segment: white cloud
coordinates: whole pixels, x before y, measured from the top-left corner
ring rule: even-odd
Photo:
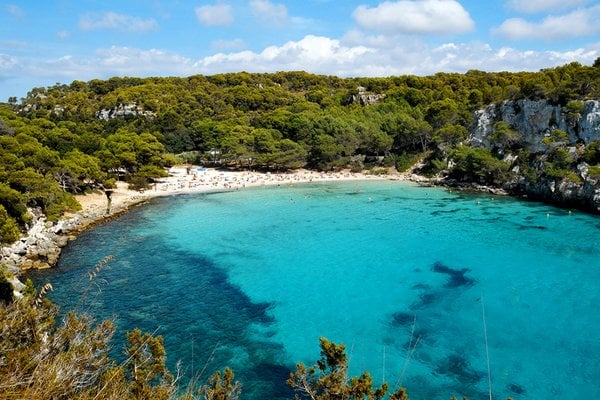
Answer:
[[[85,15],[80,18],[79,27],[84,30],[107,29],[132,32],[143,32],[152,31],[158,29],[158,24],[153,18],[145,19],[112,12],[107,12],[102,14],[89,14]]]
[[[549,40],[564,39],[594,35],[600,33],[600,24],[597,23],[600,19],[600,4],[587,9],[579,9],[565,15],[555,16],[549,16],[545,18],[540,22],[530,22],[520,18],[512,18],[505,21],[497,28],[493,30],[493,32],[511,40],[530,39],[540,39]]]
[[[587,4],[591,0],[508,0],[507,3],[508,8],[521,12],[528,13],[534,13],[573,8]]]
[[[245,51],[227,54],[221,53],[201,59],[193,65],[197,73],[210,74],[228,71],[271,72],[283,70],[305,70],[312,73],[329,74],[341,76],[385,76],[409,74],[425,75],[440,72],[465,72],[470,69],[476,69],[488,71],[536,71],[577,61],[590,66],[600,54],[600,43],[563,52],[522,50],[511,48],[495,49],[485,43],[448,43],[434,47],[412,41],[397,41],[395,47],[377,37],[366,37],[364,42],[372,45],[349,44],[351,38],[343,42],[324,37],[307,36],[299,41],[286,43],[281,46],[271,46],[260,52]],[[379,47],[382,42],[385,47]]]
[[[456,0],[402,0],[390,2],[386,1],[373,8],[361,5],[354,11],[353,16],[359,25],[365,28],[384,32],[439,35],[464,33],[472,30],[475,25],[468,12]]]
[[[486,43],[448,43],[433,47],[422,44],[404,42],[392,47],[381,48],[367,45],[347,45],[338,40],[325,37],[309,35],[298,41],[291,41],[279,46],[269,46],[260,52],[244,51],[226,53],[222,52],[196,60],[178,54],[156,49],[141,49],[115,46],[97,50],[89,59],[68,55],[55,59],[36,62],[0,53],[0,77],[9,75],[10,71],[32,77],[49,79],[48,84],[54,84],[57,78],[66,82],[98,78],[105,79],[112,76],[187,76],[200,73],[207,74],[242,71],[257,72],[274,72],[284,70],[304,70],[309,72],[342,76],[385,76],[407,74],[425,75],[442,71],[451,72],[464,72],[470,69],[519,71],[524,70],[534,71],[575,61],[590,65],[600,56],[600,42],[585,48],[575,48],[564,52],[520,50],[508,47],[494,49]]]
[[[178,54],[156,49],[145,50],[134,48],[112,46],[111,48],[97,50],[91,63],[97,64],[99,68],[104,71],[102,75],[111,74],[134,76],[162,75],[167,71],[167,73],[179,75],[184,74],[189,74],[191,71],[192,60]]]
[[[70,35],[71,34],[67,31],[63,31],[65,30],[57,32],[57,37],[62,40],[63,40],[69,37]]]
[[[227,40],[217,40],[212,42],[212,48],[220,51],[233,50],[240,50],[245,48],[246,44],[243,39],[239,39]]]
[[[233,23],[234,19],[231,6],[222,2],[219,2],[213,5],[206,5],[195,8],[195,12],[198,20],[202,25],[209,26],[228,26]]]
[[[269,46],[259,53],[248,51],[227,54],[221,53],[201,59],[195,65],[202,73],[215,73],[221,71],[236,71],[245,70],[257,72],[263,72],[283,70],[304,70],[321,73],[338,73],[347,75],[371,50],[363,46],[346,47],[337,40],[318,36],[309,35],[298,41],[290,41],[281,46]]]
[[[252,72],[270,72],[296,70],[304,70],[308,72],[345,77],[356,76],[386,76],[410,74],[425,75],[440,72],[465,72],[470,69],[489,71],[536,71],[576,61],[589,66],[600,56],[600,42],[585,47],[573,48],[563,52],[522,50],[508,47],[494,48],[484,43],[448,43],[433,47],[417,41],[397,41],[395,45],[379,36],[367,37],[361,42],[357,33],[353,39],[350,35],[342,40],[309,35],[298,41],[291,41],[278,46],[270,46],[259,52],[245,51],[222,52],[199,59],[194,59],[179,54],[157,49],[141,49],[115,46],[98,50],[90,57],[67,55],[49,60],[26,58],[0,53],[0,81],[2,82],[0,96],[22,96],[34,86],[48,86],[58,81],[68,83],[74,80],[106,79],[113,76],[188,76],[196,74],[212,75],[217,73],[245,71]]]
[[[12,51],[15,50],[26,50],[31,48],[31,46],[28,42],[17,40],[0,40],[0,50],[4,49],[8,49]]]
[[[58,81],[68,83],[74,80],[106,79],[115,76],[137,76],[141,77],[173,75],[180,76],[188,76],[197,72],[193,67],[193,60],[177,54],[155,49],[144,50],[132,48],[114,46],[109,48],[96,50],[91,57],[84,58],[71,55],[65,55],[58,58],[34,61],[30,59],[11,57],[0,54],[0,80],[9,78],[13,80],[20,79],[21,76],[27,76],[28,81],[46,82],[44,86],[51,85]],[[34,86],[28,85],[27,90]]]
[[[5,74],[1,72],[3,71],[7,71],[13,68],[14,67],[18,64],[18,60],[14,57],[9,55],[4,54],[0,54],[0,72],[0,76]]]
[[[20,18],[24,16],[25,15],[23,11],[19,6],[13,4],[9,4],[5,6],[6,11],[13,16],[16,17]]]
[[[251,10],[254,16],[263,21],[274,24],[278,26],[283,26],[287,22],[288,18],[288,11],[285,5],[281,4],[276,4],[271,2],[267,0],[251,0],[250,3]]]

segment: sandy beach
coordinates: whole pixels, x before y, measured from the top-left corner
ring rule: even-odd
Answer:
[[[300,170],[289,173],[266,173],[246,171],[225,171],[194,166],[176,166],[169,169],[169,176],[160,179],[147,190],[143,191],[129,190],[125,182],[118,182],[117,187],[112,191],[110,209],[107,210],[108,203],[106,195],[100,192],[76,196],[83,209],[77,213],[65,216],[68,219],[80,214],[87,220],[96,218],[101,219],[122,212],[131,206],[148,200],[153,197],[166,196],[178,194],[201,193],[240,190],[251,187],[264,186],[286,186],[303,183],[357,180],[405,179],[403,175],[399,174],[383,175],[370,175],[362,173],[342,172],[321,172],[305,170]]]

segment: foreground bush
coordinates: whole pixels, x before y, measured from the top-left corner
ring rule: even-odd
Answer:
[[[0,305],[0,400],[21,399],[35,400],[40,399],[122,399],[173,399],[178,397],[177,379],[166,368],[166,358],[162,337],[135,330],[127,334],[128,346],[125,361],[119,364],[109,358],[110,342],[114,332],[112,320],[94,324],[90,317],[68,313],[60,327],[56,325],[57,308],[39,295],[35,297],[28,296],[14,303]],[[218,372],[210,378],[208,383],[197,389],[192,387],[180,398],[189,400],[196,399],[236,399],[241,385],[235,381],[232,371],[226,368],[222,375]]]

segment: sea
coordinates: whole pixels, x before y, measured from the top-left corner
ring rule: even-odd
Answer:
[[[396,181],[381,180],[306,184],[157,198],[117,218],[84,232],[64,249],[58,267],[29,275],[38,286],[49,281],[55,287],[49,298],[65,313],[72,310],[92,316],[95,320],[114,319],[117,328],[112,353],[116,359],[124,359],[125,332],[137,328],[163,336],[169,368],[183,372],[182,387],[190,380],[204,381],[215,371],[230,366],[242,385],[242,399],[292,399],[295,393],[285,383],[299,362],[312,366],[320,357],[320,337],[345,346],[351,377],[369,371],[376,386],[387,381],[392,389],[406,387],[411,400],[446,400],[451,397],[477,399],[600,399],[600,217],[509,197],[466,193]]]

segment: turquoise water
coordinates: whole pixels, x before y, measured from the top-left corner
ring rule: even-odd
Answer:
[[[293,398],[284,383],[298,360],[309,364],[319,357],[318,337],[322,336],[347,346],[354,375],[368,369],[376,379],[407,387],[412,400],[447,399],[453,395],[481,399],[489,397],[483,311],[486,322],[493,398],[536,399],[591,399],[600,397],[600,217],[507,198],[470,195],[388,181],[372,181],[271,188],[156,199],[111,222],[87,231],[65,249],[58,268],[34,275],[36,282],[51,281],[56,289],[50,297],[64,309],[77,309],[101,318],[115,317],[120,333],[136,327],[163,334],[171,368],[180,359],[188,377],[231,365],[243,385],[244,399]],[[107,254],[115,257],[91,284],[87,273]]]

